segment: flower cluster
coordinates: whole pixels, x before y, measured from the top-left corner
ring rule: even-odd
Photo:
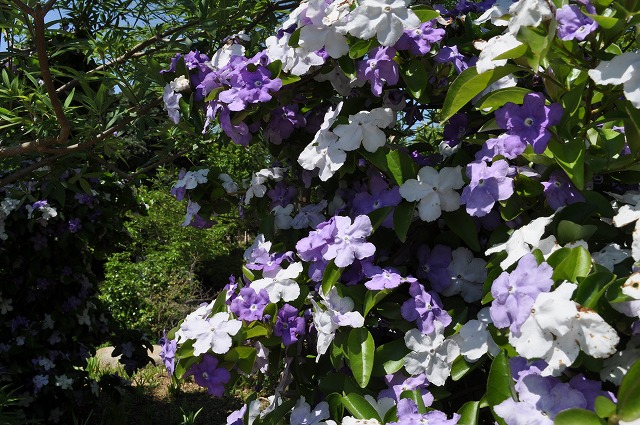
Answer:
[[[458,2],[452,10],[413,5],[401,0],[309,1],[294,9],[260,52],[245,57],[240,47],[225,47],[215,55],[227,55],[227,61],[203,68],[201,53],[185,55],[194,102],[205,111],[208,127],[217,126],[237,144],[265,143],[272,165],[253,174],[244,192],[226,194],[260,222],[260,233],[245,254],[243,274],[211,303],[190,314],[168,337],[177,343],[175,377],[204,375],[199,364],[220,361],[206,367],[205,387],[216,393],[227,374],[262,373],[267,365],[281,375],[276,392],[265,409],[252,401],[229,417],[228,423],[359,424],[476,423],[551,423],[556,417],[589,418],[594,422],[636,419],[629,396],[621,374],[637,377],[640,307],[639,277],[633,263],[640,260],[640,196],[623,179],[637,179],[638,54],[613,47],[632,11],[586,0],[557,6],[542,0]],[[199,199],[208,200],[206,186],[192,189]],[[443,122],[430,121],[434,110]]]

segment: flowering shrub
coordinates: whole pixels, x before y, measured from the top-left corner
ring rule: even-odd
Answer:
[[[99,383],[91,379],[85,369],[88,357],[94,354],[96,347],[108,340],[113,341],[126,369],[132,371],[147,361],[147,348],[151,343],[138,332],[124,332],[114,327],[107,308],[100,302],[96,294],[101,277],[99,264],[119,240],[124,241],[123,212],[135,208],[136,203],[130,188],[101,173],[100,179],[88,171],[77,169],[60,175],[47,169],[49,176],[36,176],[31,180],[2,189],[0,249],[0,321],[2,329],[0,343],[0,380],[9,382],[19,402],[20,417],[35,418],[51,423],[70,423],[73,413],[79,412],[94,401],[101,389],[108,386],[106,381]]]
[[[175,57],[166,73],[165,104],[171,120],[196,125],[205,114],[204,132],[220,128],[222,140],[244,145],[265,143],[274,164],[234,187],[222,171],[201,166],[182,173],[172,193],[189,203],[184,225],[207,227],[220,206],[238,199],[242,209],[262,216],[261,233],[244,255],[245,267],[216,299],[188,315],[165,339],[165,363],[177,380],[190,375],[217,396],[241,374],[278,373],[281,380],[267,408],[250,397],[245,407],[229,416],[227,424],[530,424],[575,424],[634,423],[640,418],[639,279],[634,265],[640,258],[640,233],[632,225],[640,220],[637,166],[640,153],[640,53],[632,51],[638,17],[638,2],[520,0],[473,3],[462,0],[451,9],[413,5],[401,0],[309,1],[294,9],[259,53],[248,53],[235,37],[211,58],[197,51]]]

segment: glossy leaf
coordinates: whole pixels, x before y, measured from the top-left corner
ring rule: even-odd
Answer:
[[[393,219],[394,223],[394,229],[397,235],[401,242],[406,242],[407,234],[413,218],[416,204],[415,202],[403,202],[397,206],[396,206]]]
[[[582,409],[573,408],[561,412],[556,415],[554,419],[554,425],[606,425],[606,422],[601,419],[593,412]]]
[[[352,393],[342,397],[342,403],[347,410],[357,419],[375,419],[379,421],[382,421],[377,411],[364,397],[356,393]]]
[[[322,290],[324,294],[328,294],[335,285],[339,279],[342,274],[342,269],[335,265],[333,260],[329,262],[329,263],[325,269],[323,276],[322,283]]]
[[[447,120],[457,112],[476,96],[497,80],[505,76],[521,70],[521,68],[513,65],[505,65],[485,72],[479,75],[475,67],[470,67],[462,72],[451,85],[447,93],[443,106],[441,114],[443,122]]]
[[[458,425],[476,425],[478,424],[480,409],[480,401],[469,401],[464,404],[458,411],[461,416],[457,424]]]
[[[502,350],[494,359],[491,365],[487,383],[487,401],[491,407],[499,404],[509,398],[514,398],[513,381],[508,357],[506,351]]]
[[[481,249],[478,237],[478,229],[472,217],[462,208],[452,212],[443,212],[442,217],[449,228],[466,243],[469,248],[474,251],[479,252]]]
[[[362,388],[366,387],[370,379],[374,361],[375,346],[373,338],[369,331],[364,328],[356,328],[351,330],[348,340],[348,360],[350,368],[358,385]]]
[[[620,386],[618,394],[618,414],[623,421],[632,421],[640,418],[640,360],[637,360],[624,377]]]

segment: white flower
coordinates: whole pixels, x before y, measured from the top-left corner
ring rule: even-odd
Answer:
[[[509,32],[515,35],[517,34],[522,26],[533,27],[538,27],[544,21],[552,19],[554,16],[546,0],[520,0],[509,7],[509,13],[511,16],[508,25]]]
[[[594,69],[587,71],[592,80],[598,84],[605,85],[616,85],[623,84],[623,89],[625,96],[632,104],[636,108],[640,108],[640,52],[626,52],[613,58],[611,61],[603,61]]]
[[[85,308],[82,313],[81,315],[75,314],[78,319],[78,323],[81,325],[85,325],[90,326],[91,324],[90,318],[88,314],[88,308]]]
[[[631,367],[640,357],[640,339],[637,337],[632,337],[626,348],[617,352],[610,357],[604,360],[600,376],[602,380],[611,382],[618,387],[621,383],[623,378],[628,372]]]
[[[210,170],[206,169],[202,169],[195,171],[190,171],[186,172],[184,176],[179,180],[178,180],[174,186],[174,188],[179,188],[183,187],[188,190],[194,189],[196,187],[200,184],[204,184],[208,181],[207,176]]]
[[[316,361],[319,361],[320,355],[324,354],[333,340],[337,329],[342,326],[349,326],[354,328],[358,328],[364,326],[364,317],[358,312],[352,311],[354,307],[354,301],[349,297],[340,297],[335,286],[330,292],[327,298],[324,296],[319,305],[315,300],[311,300],[314,307],[313,312],[313,319],[315,327],[318,333],[317,342],[317,348],[318,356]]]
[[[320,223],[327,220],[321,212],[327,207],[327,201],[323,199],[320,203],[316,204],[305,205],[294,218],[290,226],[295,229],[303,229],[309,227],[314,228]]]
[[[377,400],[370,395],[367,394],[363,396],[369,403],[375,409],[378,414],[380,418],[384,418],[389,410],[396,405],[396,401],[394,399],[386,397]],[[374,422],[370,422],[368,423],[372,425],[378,423],[378,420],[373,419]],[[367,422],[363,423],[367,424]]]
[[[238,186],[228,174],[223,173],[218,175],[218,179],[222,181],[222,185],[226,192],[229,193],[233,193],[238,191]]]
[[[187,318],[181,325],[179,330],[175,333],[178,343],[182,343],[190,339],[195,340],[193,347],[195,356],[208,352],[210,350],[217,354],[224,354],[229,350],[232,344],[231,336],[235,335],[241,328],[242,322],[235,319],[230,319],[229,313],[225,312],[220,312],[207,319],[200,317]]]
[[[232,44],[227,44],[214,53],[209,64],[211,68],[215,69],[219,69],[223,67],[228,64],[232,56],[244,56],[245,48],[240,44],[234,43]]]
[[[506,65],[507,60],[505,59],[496,60],[496,58],[504,53],[522,45],[522,43],[516,39],[514,35],[510,33],[496,36],[484,43],[474,43],[475,47],[481,50],[476,66],[477,73],[481,74],[498,66]]]
[[[513,0],[497,0],[495,4],[491,8],[487,9],[484,13],[473,22],[475,25],[479,25],[489,20],[496,26],[508,26],[509,16],[504,16],[508,14],[510,6],[513,4]]]
[[[293,219],[291,215],[293,208],[293,204],[290,204],[283,208],[281,205],[276,205],[272,210],[275,216],[274,220],[274,224],[275,230],[285,230],[291,228],[291,223]]]
[[[353,417],[349,416],[347,416],[342,419],[342,425],[381,425],[379,421],[375,419],[357,419]]]
[[[334,89],[340,94],[344,96],[348,96],[352,89],[351,81],[337,64],[333,69],[326,73],[320,73],[315,76],[314,80],[321,82],[326,81],[330,81]]]
[[[258,234],[254,240],[252,246],[246,249],[243,255],[244,260],[247,262],[253,262],[254,258],[253,257],[253,252],[258,252],[261,256],[263,251],[268,254],[270,251],[273,242],[266,241],[263,234]]]
[[[482,292],[483,284],[487,276],[486,263],[483,259],[474,257],[472,252],[468,249],[464,247],[459,247],[452,252],[452,261],[448,267],[448,272],[451,278],[450,285],[442,290],[441,295],[450,296],[460,293],[466,302],[474,302],[482,299]]]
[[[305,147],[298,159],[298,163],[305,169],[310,171],[319,168],[319,176],[322,181],[326,181],[343,165],[346,160],[346,151],[337,145],[338,137],[333,133],[329,129],[342,109],[342,101],[334,109],[330,109],[325,115],[324,120],[314,138],[309,145]]]
[[[312,66],[320,65],[324,64],[324,59],[314,52],[299,48],[294,48],[289,46],[290,34],[286,33],[279,39],[274,36],[268,37],[266,41],[267,51],[267,55],[271,61],[280,60],[282,64],[283,71],[299,76],[306,74]]]
[[[358,149],[361,144],[369,152],[374,152],[385,144],[387,139],[386,134],[380,129],[390,126],[394,120],[394,112],[389,108],[376,108],[370,111],[362,111],[354,115],[349,115],[349,125],[342,124],[335,127],[334,133],[339,136],[338,144],[341,149],[345,151],[352,151]]]
[[[622,289],[623,294],[640,301],[640,273],[634,273],[624,282]]]
[[[284,168],[278,167],[268,168],[262,169],[254,174],[251,179],[250,183],[245,195],[245,203],[247,206],[253,197],[261,198],[266,194],[267,190],[265,183],[270,179],[271,179],[277,182],[284,178]]]
[[[174,92],[179,92],[187,90],[190,86],[189,84],[189,80],[183,75],[181,75],[169,83],[171,87]]]
[[[495,245],[484,253],[488,255],[495,253],[506,251],[509,255],[500,263],[500,267],[504,270],[517,262],[521,257],[535,249],[540,248],[542,244],[550,242],[552,246],[555,245],[555,237],[551,236],[545,240],[541,240],[543,234],[547,225],[551,222],[555,214],[548,217],[540,217],[532,221],[528,224],[514,231],[509,238],[507,242]]]
[[[72,388],[73,380],[72,378],[68,378],[67,376],[63,374],[64,375],[56,376],[56,386],[58,386],[62,389],[65,390],[70,389]]]
[[[407,7],[409,1],[403,0],[362,0],[359,5],[353,10],[349,16],[349,20],[344,25],[344,29],[356,37],[365,40],[371,39],[375,34],[381,45],[386,46],[393,46],[403,33],[404,29],[415,29],[421,24],[420,19],[416,16],[414,12]]]
[[[295,279],[299,276],[303,269],[302,262],[291,263],[286,269],[280,269],[274,277],[265,277],[261,279],[254,280],[249,286],[257,292],[264,288],[269,294],[270,302],[276,303],[283,299],[286,302],[294,301],[300,294],[300,288]]]
[[[327,54],[331,57],[336,59],[348,54],[349,47],[346,41],[346,37],[338,31],[336,27],[322,25],[306,25],[301,28],[299,40],[299,46],[307,51],[314,52],[324,48]]]
[[[424,335],[417,329],[413,329],[407,332],[404,338],[406,346],[412,351],[405,357],[404,361],[405,369],[412,375],[417,375],[424,372],[429,381],[436,386],[442,386],[450,375],[452,362],[457,358],[460,353],[460,349],[454,339],[445,339],[443,334],[444,328],[440,322],[434,322],[436,329],[432,333]]]
[[[335,421],[324,421],[324,419],[328,419],[330,416],[328,403],[325,401],[319,403],[312,411],[310,405],[305,402],[305,398],[301,397],[292,411],[290,421],[290,425],[328,425],[332,424],[335,425]]]
[[[587,354],[596,358],[606,358],[616,352],[615,347],[620,339],[614,329],[609,325],[595,312],[588,310],[578,310],[576,303],[570,299],[577,285],[569,282],[564,282],[555,291],[539,294],[531,310],[531,314],[521,327],[520,334],[511,333],[508,340],[516,349],[520,355],[528,359],[541,358],[549,364],[542,374],[550,374],[557,375],[576,360],[581,349]]]
[[[13,310],[12,301],[12,299],[4,299],[0,298],[0,314],[4,315],[5,314]]]
[[[493,340],[490,333],[487,328],[491,321],[488,306],[479,311],[477,316],[477,320],[471,320],[464,324],[454,338],[460,348],[461,353],[465,359],[470,362],[474,362],[480,359],[487,352],[495,356],[500,349]]]
[[[435,220],[440,216],[442,211],[456,211],[460,206],[460,194],[454,190],[459,189],[464,185],[461,173],[461,166],[442,168],[439,173],[435,168],[428,166],[424,166],[418,173],[417,179],[409,179],[403,183],[400,189],[400,193],[403,198],[410,202],[419,201],[418,206],[419,215],[422,220],[430,222]]]
[[[631,256],[630,250],[621,248],[618,244],[614,243],[610,243],[598,252],[591,254],[593,261],[601,265],[610,271],[614,271],[614,265],[619,263],[623,261]]]

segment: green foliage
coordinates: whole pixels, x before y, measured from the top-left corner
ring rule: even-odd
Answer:
[[[105,265],[105,278],[100,287],[100,297],[110,309],[115,319],[127,328],[140,329],[159,336],[163,329],[170,329],[192,309],[214,291],[220,290],[228,281],[228,277],[240,268],[242,233],[236,223],[229,219],[222,220],[213,228],[204,230],[181,226],[184,217],[183,204],[172,197],[161,186],[152,188],[141,187],[138,191],[138,197],[148,208],[146,214],[131,215],[126,225],[132,241],[123,247],[123,251],[110,256]]]

